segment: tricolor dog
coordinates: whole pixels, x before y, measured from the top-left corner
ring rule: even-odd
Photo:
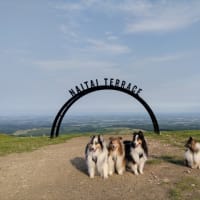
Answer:
[[[94,178],[96,170],[97,168],[97,171],[100,175],[101,177],[106,178],[108,177],[108,152],[106,144],[103,138],[103,136],[99,135],[97,136],[92,136],[90,141],[87,145],[85,151],[86,165],[87,163],[88,173],[90,178]]]
[[[186,141],[185,147],[187,148],[184,155],[185,161],[186,166],[193,168],[197,168],[200,169],[200,143],[195,140],[191,137],[190,136],[187,142]]]
[[[131,171],[133,171],[135,175],[138,175],[138,171],[141,174],[143,174],[143,170],[145,163],[147,160],[148,153],[148,149],[147,144],[142,131],[138,131],[140,132],[135,132],[133,135],[133,140],[131,141],[124,141],[125,147],[125,154],[127,165],[127,167],[131,169]]]

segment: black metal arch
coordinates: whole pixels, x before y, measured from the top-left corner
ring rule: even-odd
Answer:
[[[101,86],[97,86],[86,89],[77,94],[68,100],[61,108],[57,114],[52,125],[50,138],[51,137],[52,139],[55,135],[57,137],[59,134],[60,126],[63,119],[66,113],[69,109],[77,100],[86,95],[92,92],[98,91],[101,90],[114,90],[118,91],[123,92],[135,98],[136,99],[143,105],[150,116],[153,124],[154,130],[154,132],[160,134],[159,126],[156,118],[152,110],[148,104],[137,94],[136,94],[129,90],[125,88],[113,86],[103,85]]]

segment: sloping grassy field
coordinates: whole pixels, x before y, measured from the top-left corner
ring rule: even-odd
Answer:
[[[63,143],[72,138],[80,136],[79,134],[75,134],[73,135],[69,134],[67,135],[63,135],[59,137],[54,139],[50,139],[50,138],[46,136],[30,137],[23,137],[13,136],[2,134],[0,134],[0,156],[6,155],[12,153],[16,153],[27,152],[32,151],[44,146],[54,144]]]
[[[80,134],[68,134],[62,135],[57,138],[51,139],[50,138],[46,136],[32,137],[21,137],[13,136],[2,134],[0,134],[0,156],[6,155],[11,153],[15,153],[26,152],[32,151],[44,146],[54,144],[63,143],[72,138],[82,136],[87,136],[95,134],[99,134],[97,133],[82,133]],[[161,132],[161,135],[158,135],[152,132],[145,132],[145,136],[148,138],[152,138],[155,139],[171,144],[175,146],[183,147],[185,143],[189,136],[193,136],[196,140],[200,141],[200,130],[193,130],[189,131],[167,131]],[[124,135],[131,134],[132,132],[131,130],[127,129],[123,130],[121,129],[117,130],[116,128],[116,130],[112,132],[110,130],[107,134],[105,131],[104,135],[105,134],[113,135],[111,134]]]

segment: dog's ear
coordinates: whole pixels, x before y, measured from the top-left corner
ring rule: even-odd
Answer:
[[[194,139],[190,136],[187,141],[185,145],[184,146],[188,148],[189,147],[191,147],[191,143],[193,140]]]
[[[98,137],[98,141],[101,146],[101,148],[103,148],[103,144],[104,142],[103,136],[99,134]]]
[[[138,133],[139,132],[134,131],[132,135],[133,135],[133,139]]]
[[[187,143],[191,143],[194,139],[190,136],[187,142]]]
[[[120,137],[117,138],[120,140],[124,139],[120,136]]]
[[[113,141],[113,137],[109,137],[110,142],[112,139]]]
[[[99,134],[98,137],[98,138],[102,143],[104,141],[103,136]]]
[[[95,137],[95,135],[91,135],[90,137],[90,141],[93,142],[93,140]]]
[[[133,132],[132,136],[133,135],[132,141],[133,140],[134,140],[137,134],[137,132]]]
[[[190,136],[188,140],[190,141],[193,140],[192,136]]]
[[[143,134],[143,131],[139,130],[139,134]]]
[[[137,133],[141,136],[145,136],[144,135],[142,131],[140,131]]]
[[[141,139],[144,140],[144,135],[142,131],[139,131],[138,134]]]

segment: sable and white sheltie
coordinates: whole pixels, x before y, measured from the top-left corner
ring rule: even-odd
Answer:
[[[200,169],[200,143],[195,140],[191,137],[190,136],[187,142],[186,141],[185,147],[187,148],[184,156],[185,160],[186,167],[187,166],[192,168],[196,168]]]
[[[143,174],[143,170],[145,163],[147,159],[148,153],[148,149],[147,144],[142,131],[137,132],[133,133],[133,140],[131,141],[124,141],[125,147],[125,154],[127,165],[127,167],[131,169],[134,173],[136,175],[138,175],[138,171],[141,174]]]
[[[108,153],[107,146],[102,136],[100,135],[96,136],[92,136],[90,141],[87,145],[85,151],[86,165],[87,163],[88,173],[90,178],[94,178],[96,170],[97,168],[97,172],[104,178],[107,178],[108,176]]]
[[[122,137],[111,137],[109,138],[108,151],[108,171],[109,175],[112,175],[115,171],[120,175],[122,175],[124,173],[125,169],[125,153],[124,146],[122,142]]]

